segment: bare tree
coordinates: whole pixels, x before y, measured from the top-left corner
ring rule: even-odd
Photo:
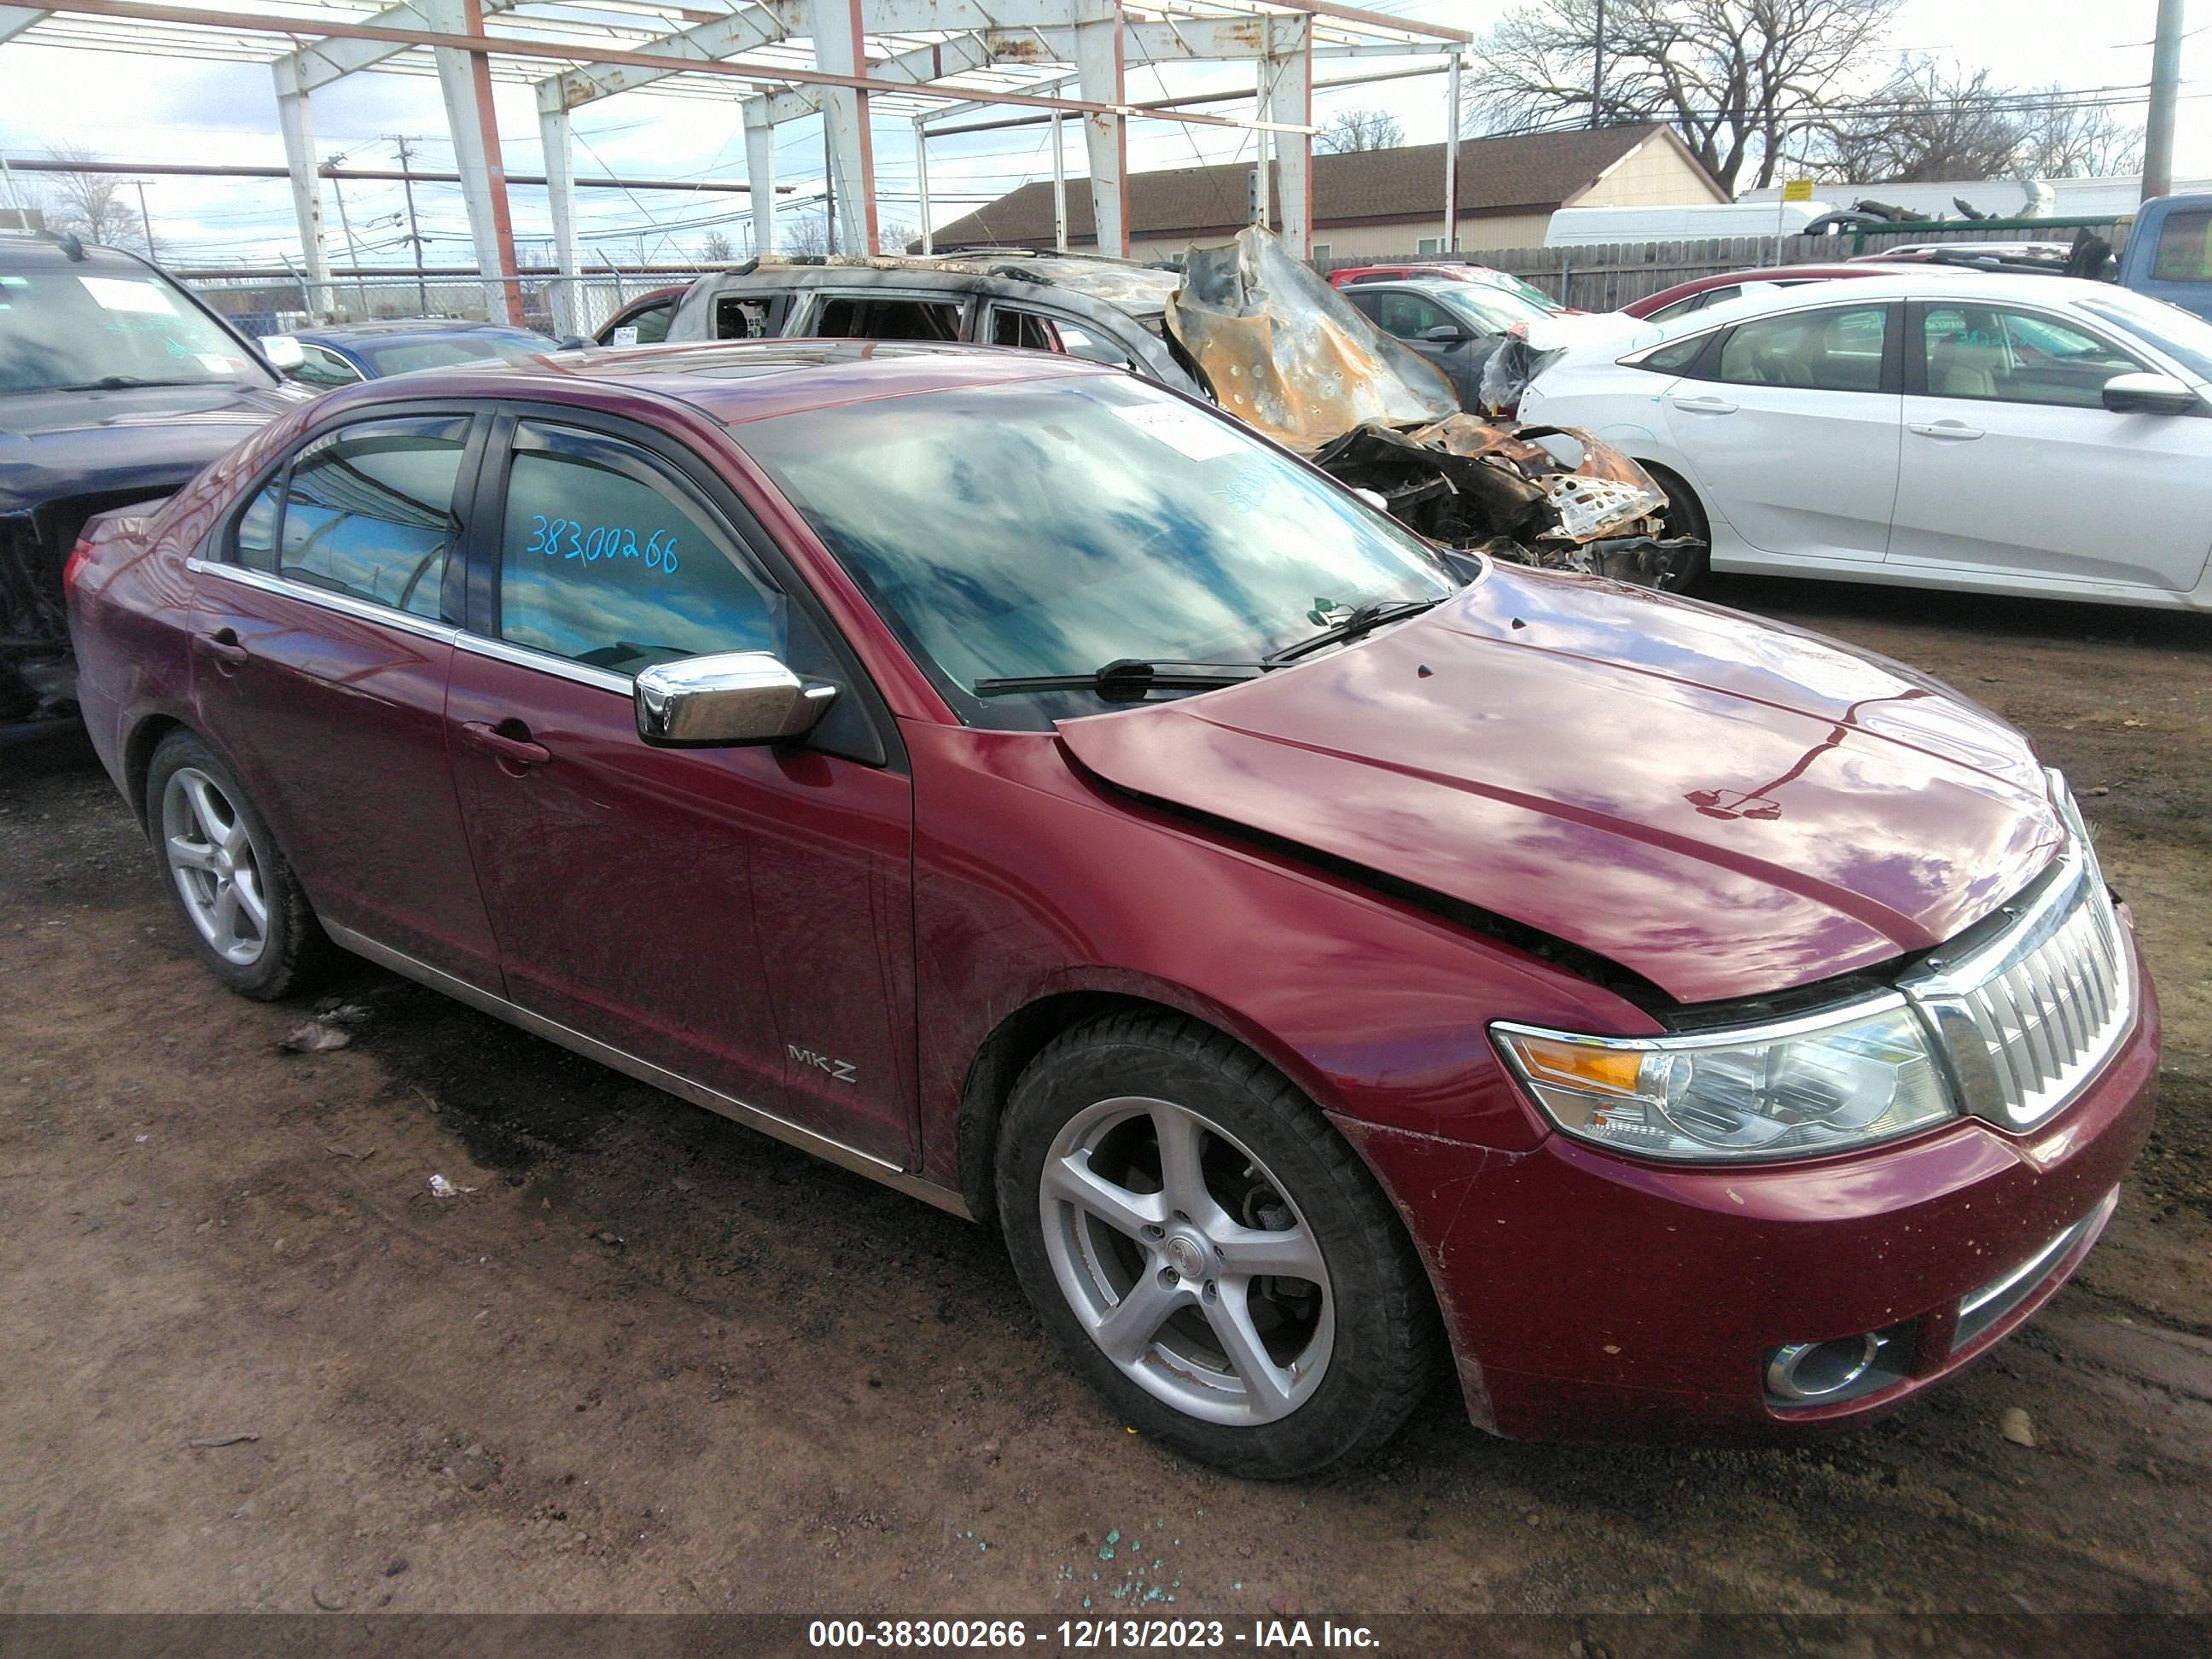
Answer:
[[[49,147],[48,157],[73,169],[45,175],[49,197],[46,216],[51,228],[75,233],[84,240],[138,248],[152,257],[155,250],[147,246],[140,215],[128,196],[128,182],[113,173],[75,170],[100,159],[94,152],[76,144]]]
[[[2130,173],[2140,168],[2142,131],[2123,125],[2108,106],[2087,103],[2056,87],[2029,94],[1992,85],[1986,70],[1945,69],[1924,57],[1906,59],[1884,86],[1824,117],[1809,135],[1801,159],[1814,171],[1836,180],[1869,184],[2013,179],[2033,179]]]
[[[828,228],[826,216],[818,210],[810,212],[778,216],[776,239],[779,251],[787,254],[803,256],[818,256],[826,253],[828,247]]]
[[[1367,108],[1339,112],[1322,125],[1314,135],[1313,147],[1319,153],[1343,153],[1398,148],[1403,142],[1403,129],[1396,118],[1383,109]]]
[[[708,264],[728,264],[733,259],[733,247],[727,236],[718,231],[711,231],[702,240],[698,256],[702,263]]]
[[[1772,183],[1788,140],[1812,123],[1880,41],[1902,0],[1608,0],[1604,8],[1602,85],[1592,91],[1593,49],[1597,38],[1596,0],[1533,0],[1500,21],[1480,51],[1462,112],[1462,131],[1511,132],[1588,124],[1594,110],[1600,123],[1668,120],[1723,188],[1734,193],[1747,171],[1757,185]]]
[[[1814,171],[1837,180],[1868,184],[1995,179],[2014,176],[2024,137],[2021,121],[2005,100],[2008,95],[1990,84],[1988,70],[1948,70],[1921,56],[1903,62],[1891,80],[1863,99],[1840,106],[1814,129],[1804,157]]]
[[[2033,95],[2022,118],[2023,142],[2014,166],[2021,175],[2037,179],[2075,177],[2104,177],[2139,173],[2143,165],[2144,129],[2122,122],[2109,106],[2077,102],[2054,83]]]
[[[920,241],[920,231],[916,227],[902,220],[884,219],[878,222],[878,245],[886,254],[902,253]]]

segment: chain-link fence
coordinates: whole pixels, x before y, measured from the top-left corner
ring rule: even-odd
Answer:
[[[319,326],[416,319],[483,322],[492,315],[501,283],[471,274],[443,271],[420,275],[411,272],[337,276],[316,292],[302,276],[258,273],[195,273],[181,277],[186,286],[249,335],[258,337]],[[629,303],[651,293],[687,286],[702,272],[695,269],[655,269],[569,276],[533,273],[514,280],[523,325],[556,337],[592,337]]]

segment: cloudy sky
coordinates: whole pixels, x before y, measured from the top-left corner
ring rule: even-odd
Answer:
[[[269,72],[259,65],[191,63],[35,47],[15,42],[0,49],[0,152],[35,156],[54,144],[77,145],[111,159],[282,164]],[[1867,78],[1879,80],[1899,52],[1927,52],[2017,86],[2138,87],[2148,80],[2155,0],[1907,0],[1887,42],[1868,53]],[[589,105],[575,118],[579,174],[741,179],[744,149],[733,106],[638,93]],[[167,260],[178,265],[272,264],[280,249],[297,256],[289,196],[283,181],[157,179],[147,183],[147,204]],[[451,169],[442,104],[434,79],[368,73],[317,94],[314,107],[319,155],[368,167],[394,166],[393,133],[420,140],[421,167]],[[580,210],[588,245],[622,262],[690,258],[716,221],[741,252],[750,245],[741,197],[585,191]],[[1051,170],[1046,130],[1026,128],[931,143],[931,175],[939,222]],[[2176,175],[2212,176],[2212,15],[2185,43]],[[1132,128],[1132,167],[1141,171],[1249,155],[1250,133],[1153,121]],[[1399,118],[1408,142],[1433,142],[1444,133],[1441,76],[1317,96],[1316,120],[1348,107],[1385,106]],[[400,262],[398,185],[348,185],[343,204],[368,263]],[[914,159],[906,122],[881,124],[877,150],[886,223],[916,223]],[[416,191],[432,263],[468,263],[465,221],[457,185],[422,185]],[[496,91],[501,139],[512,172],[542,170],[534,106],[527,88],[501,84]],[[780,130],[778,182],[818,191],[822,168],[819,124],[807,120]],[[1139,100],[1237,85],[1249,70],[1132,70],[1129,95]],[[1364,0],[1370,8],[1434,21],[1481,22],[1501,9],[1462,0]],[[550,228],[542,191],[518,187],[511,195],[518,236],[543,246]],[[345,258],[335,205],[326,190],[324,204],[334,261]],[[1321,79],[1398,66],[1373,61],[1321,69]],[[1069,172],[1082,172],[1081,140],[1070,124]]]

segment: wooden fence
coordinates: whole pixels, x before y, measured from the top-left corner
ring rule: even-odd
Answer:
[[[2076,228],[2084,225],[2116,242],[2114,221],[2069,221],[2026,228],[2011,221],[1990,227],[1957,220],[1886,231],[1818,236],[1755,237],[1555,247],[1463,250],[1456,258],[1516,275],[1571,307],[1588,311],[1611,310],[1697,276],[1778,264],[1837,261],[1900,245],[1948,241],[2071,241]],[[1342,267],[1435,261],[1439,256],[1411,254],[1334,258],[1321,267],[1324,271]]]

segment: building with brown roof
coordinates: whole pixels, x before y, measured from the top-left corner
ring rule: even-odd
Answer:
[[[1551,213],[1561,206],[1642,206],[1725,203],[1730,198],[1667,125],[1652,124],[1463,140],[1459,148],[1457,208],[1462,251],[1540,246]],[[1314,155],[1311,167],[1313,257],[1318,261],[1442,252],[1445,146],[1435,144]],[[1230,239],[1249,222],[1250,164],[1231,164],[1131,174],[1127,180],[1132,257],[1149,259],[1179,254],[1191,243]],[[1030,183],[936,230],[934,242],[939,248],[982,244],[1049,248],[1054,240],[1054,193],[1049,181]],[[1066,188],[1070,247],[1096,247],[1088,180],[1070,178]],[[1271,210],[1271,223],[1281,223],[1279,197]]]

